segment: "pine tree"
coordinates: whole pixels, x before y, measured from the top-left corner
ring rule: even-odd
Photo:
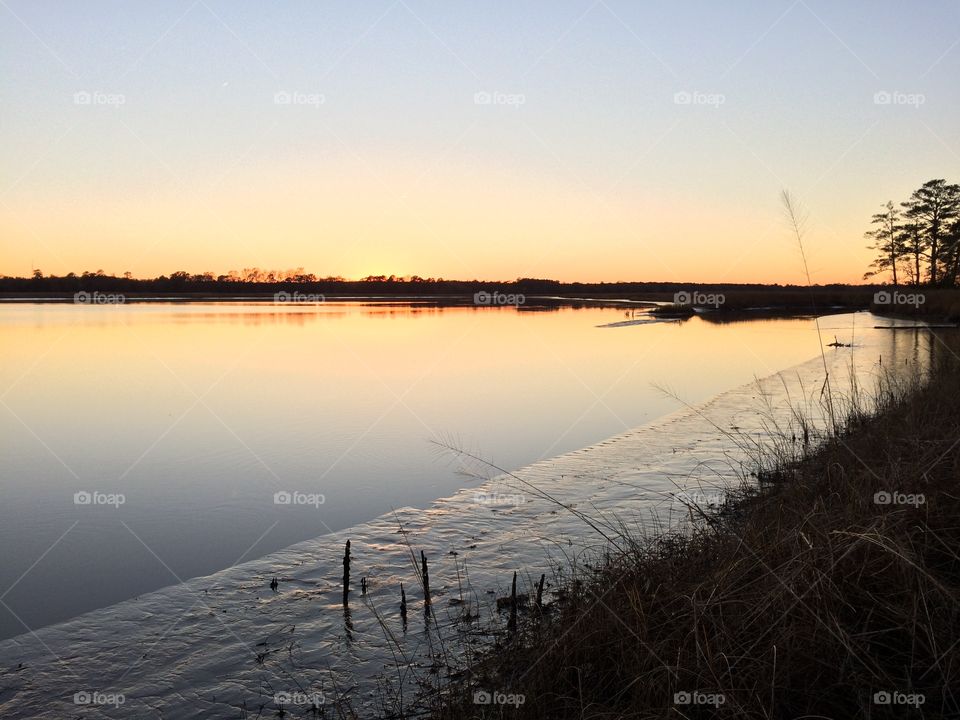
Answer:
[[[903,204],[905,217],[919,225],[924,236],[929,260],[929,282],[936,285],[942,279],[951,284],[956,280],[956,264],[950,256],[950,233],[953,225],[960,216],[960,185],[948,185],[944,179],[935,179],[927,182],[912,194],[910,199]]]
[[[865,237],[874,241],[869,247],[879,252],[876,258],[871,264],[870,269],[863,277],[866,279],[887,271],[891,272],[894,286],[898,285],[898,266],[904,253],[904,248],[900,221],[900,210],[889,200],[884,206],[884,212],[874,214],[870,222],[877,227],[865,233]]]

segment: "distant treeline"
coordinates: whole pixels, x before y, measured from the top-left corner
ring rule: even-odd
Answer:
[[[305,301],[348,297],[433,298],[443,304],[499,305],[496,293],[509,305],[519,304],[529,310],[554,305],[543,298],[649,301],[695,306],[699,294],[723,296],[714,308],[719,316],[761,311],[819,314],[869,309],[884,313],[960,322],[960,292],[955,288],[924,288],[919,302],[887,292],[879,285],[781,285],[673,282],[621,282],[599,283],[563,282],[548,279],[522,278],[511,281],[454,280],[435,278],[372,276],[353,281],[337,277],[319,277],[301,272],[254,271],[217,276],[208,273],[197,275],[181,272],[149,279],[108,275],[101,271],[47,277],[37,270],[30,278],[0,276],[0,296],[13,300],[33,298],[72,301],[78,293],[119,294],[128,302],[152,298],[189,300],[247,298],[270,300],[280,293],[289,293],[283,300],[297,301],[297,293]],[[515,303],[516,295],[525,296],[521,302]]]
[[[467,296],[481,291],[519,293],[532,296],[611,297],[630,298],[672,294],[696,288],[720,291],[809,292],[804,286],[755,284],[660,282],[567,283],[549,279],[521,278],[511,281],[453,280],[435,278],[384,276],[369,276],[355,281],[337,277],[318,277],[299,269],[292,271],[266,271],[255,268],[216,276],[211,273],[195,274],[180,271],[154,278],[135,278],[129,273],[119,276],[109,275],[101,271],[73,273],[62,276],[46,276],[38,269],[31,278],[0,276],[0,292],[15,294],[64,295],[82,291],[142,295],[203,295],[266,294],[284,291],[330,295],[451,296]],[[817,287],[822,291],[851,291],[855,286],[835,284]],[[867,286],[856,287],[860,294],[872,292]]]

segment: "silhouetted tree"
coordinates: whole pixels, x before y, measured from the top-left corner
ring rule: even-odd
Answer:
[[[871,263],[870,268],[864,275],[864,280],[881,273],[889,271],[892,275],[893,284],[898,286],[898,266],[904,253],[899,222],[900,211],[891,200],[883,206],[885,211],[872,215],[871,223],[877,227],[865,233],[865,238],[874,241],[869,247],[878,252],[876,259]]]
[[[906,218],[917,223],[924,235],[929,261],[929,279],[932,285],[939,281],[944,270],[948,273],[946,281],[952,284],[957,276],[948,276],[954,270],[952,261],[944,252],[951,228],[960,215],[960,185],[948,185],[944,179],[935,179],[927,182],[913,193],[908,201],[903,204]]]
[[[945,240],[945,246],[946,254],[949,259],[948,269],[949,273],[948,278],[948,284],[955,285],[960,277],[960,218],[956,218],[950,225]]]
[[[899,240],[904,254],[908,259],[905,265],[911,284],[919,286],[922,282],[922,275],[921,264],[927,250],[926,239],[920,225],[914,221],[900,225]]]

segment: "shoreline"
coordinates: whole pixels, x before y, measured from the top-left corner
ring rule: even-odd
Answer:
[[[619,535],[598,563],[567,583],[560,602],[542,611],[529,611],[517,632],[501,634],[497,650],[479,655],[456,684],[434,690],[428,713],[433,720],[487,717],[483,704],[495,697],[517,718],[561,720],[565,718],[784,717],[899,718],[918,711],[924,717],[955,717],[959,714],[956,637],[960,636],[960,558],[956,552],[960,503],[955,494],[955,470],[960,460],[954,429],[960,417],[960,341],[949,337],[941,342],[935,371],[883,387],[878,407],[871,413],[855,406],[844,414],[842,429],[795,455],[780,448],[720,506],[692,508],[693,532],[646,537]]]

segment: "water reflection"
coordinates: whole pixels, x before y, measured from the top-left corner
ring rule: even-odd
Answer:
[[[814,323],[808,319],[771,319],[719,324],[706,319],[600,329],[623,319],[623,308],[587,304],[492,308],[424,302],[360,302],[306,306],[254,303],[148,303],[106,308],[53,304],[0,306],[0,384],[6,393],[0,413],[3,501],[0,505],[0,585],[12,588],[4,599],[20,619],[0,608],[0,638],[34,628],[198,575],[204,575],[312,537],[351,526],[402,507],[420,507],[475,482],[437,458],[431,438],[450,438],[509,469],[580,448],[678,409],[680,403],[655,389],[653,383],[670,386],[684,401],[692,404],[820,354]],[[892,331],[874,331],[871,315],[851,315],[821,321],[842,338],[853,338],[863,352],[876,352]],[[901,363],[927,349],[918,333],[896,330],[893,347],[882,351],[884,365]],[[74,503],[77,492],[125,496],[119,506]]]

